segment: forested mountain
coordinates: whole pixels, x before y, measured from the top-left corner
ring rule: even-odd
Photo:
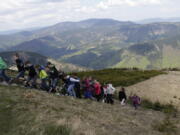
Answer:
[[[89,68],[100,69],[110,67],[127,67],[152,68],[156,68],[173,67],[180,66],[180,58],[177,57],[180,51],[179,48],[180,23],[158,23],[142,24],[138,24],[131,22],[121,22],[116,20],[108,19],[91,19],[78,22],[65,22],[57,24],[56,25],[32,31],[25,31],[10,35],[0,35],[0,51],[29,51],[38,53],[48,57],[51,57],[59,61],[64,62],[72,63],[77,65],[84,66]]]

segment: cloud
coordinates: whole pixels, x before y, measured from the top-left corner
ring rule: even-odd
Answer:
[[[29,3],[37,3],[35,4],[40,3],[58,3],[66,1],[67,0],[27,0],[24,2]]]
[[[61,2],[65,0],[40,0],[38,1],[45,2]]]
[[[179,7],[180,1],[178,0],[0,0],[1,4],[0,5],[0,30],[19,29],[29,27],[35,27],[40,26],[40,27],[54,24],[59,22],[66,21],[77,21],[89,18],[111,18],[121,20],[131,20],[148,18],[153,17],[163,17],[178,16],[180,11]]]
[[[162,4],[163,0],[108,0],[100,2],[97,6],[100,8],[105,9],[116,6],[126,5],[127,6],[133,6],[148,5],[158,5]]]
[[[5,27],[4,28],[5,24],[0,22],[0,28],[1,30],[22,28],[29,27],[33,27],[45,25],[50,25],[55,23],[59,21],[63,21],[68,17],[64,17],[66,16],[72,12],[72,9],[80,8],[80,5],[79,0],[15,0],[17,1],[11,0],[5,0],[7,1],[2,1],[0,5],[0,20],[4,20],[5,23],[6,21],[7,26]]]

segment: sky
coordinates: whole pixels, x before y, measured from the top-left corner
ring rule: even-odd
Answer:
[[[69,21],[77,21],[84,20],[90,18],[110,18],[122,21],[133,21],[142,20],[148,18],[159,18],[176,17],[180,17],[180,0],[0,0],[0,31],[3,31],[15,29],[21,29],[35,27],[42,27],[52,25],[60,22]]]

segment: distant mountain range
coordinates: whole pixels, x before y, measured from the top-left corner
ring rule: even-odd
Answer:
[[[19,33],[25,31],[33,31],[41,29],[43,27],[33,27],[33,28],[19,29],[15,29],[3,31],[0,31],[0,35],[9,35]]]
[[[171,17],[173,18],[156,18],[146,19],[138,21],[137,22],[137,23],[144,24],[154,23],[165,22],[180,22],[180,17],[173,17],[175,18]]]
[[[176,22],[151,23],[149,24],[139,24],[132,22],[123,22],[115,20],[109,19],[91,19],[78,22],[65,22],[57,24],[52,26],[31,31],[25,31],[14,34],[8,35],[0,35],[0,51],[29,51],[37,53],[57,60],[61,62],[70,63],[81,66],[89,68],[98,69],[116,67],[136,67],[146,69],[162,68],[175,67],[180,67],[180,57],[178,57],[180,53],[180,23]]]

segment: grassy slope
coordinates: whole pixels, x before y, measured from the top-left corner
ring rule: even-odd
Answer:
[[[170,46],[167,46],[163,48],[163,55],[162,64],[163,68],[173,68],[178,67],[176,68],[180,67],[180,61],[179,57],[180,59],[180,54],[178,49],[175,49]]]
[[[130,57],[126,57],[120,62],[113,67],[120,68],[120,67],[123,68],[131,68],[136,67],[142,69],[146,69],[147,67],[150,63],[148,59],[144,56],[145,57],[141,56],[134,56]]]
[[[121,108],[119,104],[116,104],[113,106],[105,104],[93,102],[88,100],[83,100],[73,99],[69,97],[60,97],[52,95],[42,92],[16,87],[12,87],[0,86],[0,129],[1,135],[63,135],[67,135],[71,134],[76,135],[116,135],[120,134],[133,135],[162,135],[164,134],[155,130],[152,125],[157,122],[163,121],[165,117],[163,113],[157,112],[150,110],[138,109],[140,110],[136,111],[131,107],[127,106]]]

